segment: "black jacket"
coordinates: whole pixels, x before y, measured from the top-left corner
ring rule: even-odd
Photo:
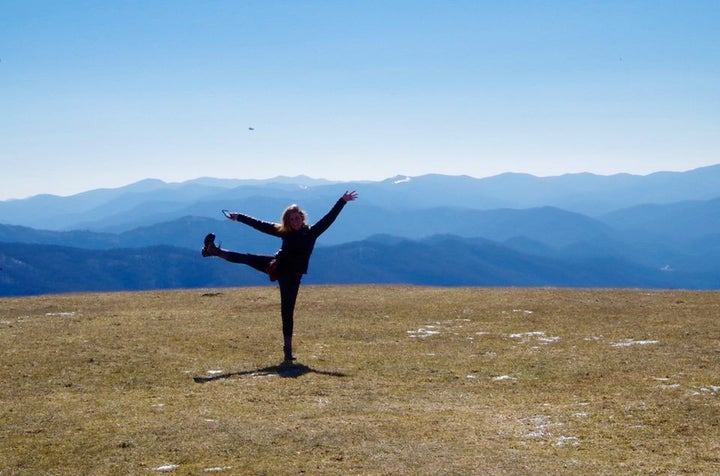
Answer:
[[[243,214],[238,214],[237,221],[250,226],[264,233],[282,238],[281,249],[275,254],[280,270],[303,274],[307,273],[310,257],[317,239],[336,219],[346,203],[341,197],[328,213],[312,226],[304,225],[301,229],[283,233],[279,230],[277,224],[260,220]]]

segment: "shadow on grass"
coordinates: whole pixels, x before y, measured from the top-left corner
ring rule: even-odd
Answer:
[[[234,377],[257,376],[266,376],[277,375],[284,378],[296,378],[311,373],[336,377],[346,377],[346,374],[339,372],[316,370],[306,365],[297,363],[280,363],[282,364],[251,370],[225,373],[206,377],[197,376],[193,378],[196,383],[205,383],[217,380],[221,380]]]

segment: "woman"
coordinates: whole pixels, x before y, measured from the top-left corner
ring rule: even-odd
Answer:
[[[273,256],[240,253],[219,248],[214,243],[215,235],[211,233],[205,237],[202,253],[203,257],[216,256],[231,262],[248,265],[262,272],[269,274],[271,281],[278,281],[281,297],[281,312],[284,343],[284,360],[288,363],[295,359],[292,353],[292,341],[294,318],[294,310],[302,275],[307,273],[309,261],[317,238],[333,223],[347,202],[355,200],[359,194],[354,191],[345,193],[325,216],[312,226],[306,223],[306,213],[296,205],[289,206],[283,213],[280,224],[267,222],[237,212],[225,213],[228,218],[248,225],[262,232],[282,238],[282,244],[279,251]]]

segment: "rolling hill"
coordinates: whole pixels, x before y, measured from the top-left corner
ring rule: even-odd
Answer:
[[[221,217],[220,208],[233,208],[272,222],[289,202],[299,202],[309,213],[309,221],[319,218],[345,189],[354,188],[361,191],[361,199],[346,208],[335,224],[320,238],[306,283],[396,283],[453,286],[556,286],[718,289],[720,281],[720,165],[682,173],[661,173],[640,177],[625,175],[602,177],[584,174],[541,178],[512,173],[486,179],[432,175],[412,178],[398,177],[379,182],[337,183],[304,177],[259,181],[227,180],[204,178],[176,185],[150,179],[118,189],[91,191],[71,197],[36,196],[25,200],[0,202],[0,296],[79,291],[103,291],[261,284],[267,280],[251,270],[198,256],[204,234],[214,231],[223,247],[254,253],[273,254],[279,245],[278,240]]]

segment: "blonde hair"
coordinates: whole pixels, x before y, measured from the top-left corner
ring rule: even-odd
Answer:
[[[307,217],[306,213],[296,204],[292,204],[285,209],[282,214],[281,219],[281,223],[276,225],[279,232],[283,233],[287,233],[292,230],[290,224],[290,214],[297,213],[301,215],[303,220],[303,224],[305,224]]]

